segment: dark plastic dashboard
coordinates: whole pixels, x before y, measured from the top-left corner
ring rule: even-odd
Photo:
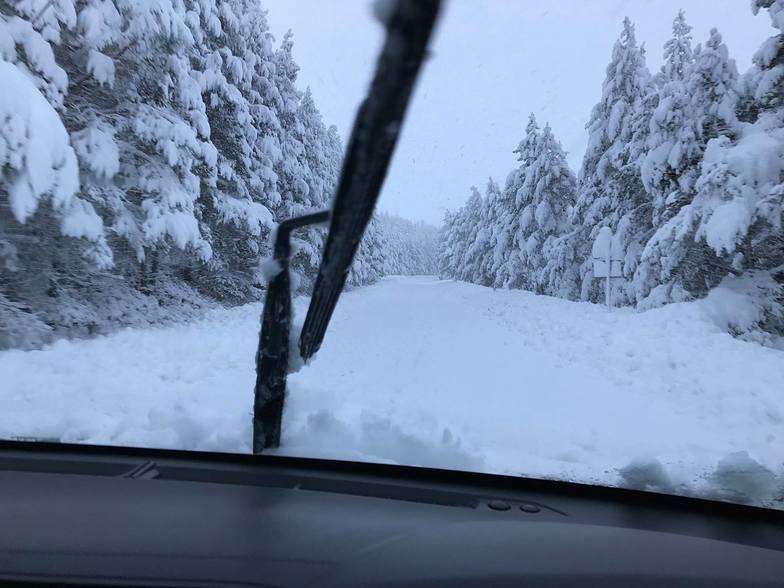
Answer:
[[[712,587],[784,585],[784,513],[736,505],[568,483],[417,468],[306,459],[0,441],[0,585],[161,586],[285,586],[352,587],[509,586]]]

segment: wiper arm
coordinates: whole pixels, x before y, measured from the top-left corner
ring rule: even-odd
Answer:
[[[415,82],[427,53],[427,48],[440,8],[441,0],[397,0],[385,20],[387,34],[370,89],[358,112],[348,146],[334,202],[330,227],[310,304],[299,340],[300,353],[304,361],[309,360],[321,346],[330,320],[346,281],[350,267],[379,197]],[[281,242],[280,247],[285,256],[278,258],[278,244],[284,224],[291,229],[314,220],[290,219],[279,226],[275,257],[278,262],[287,261],[268,288],[257,357],[257,376],[254,403],[253,452],[260,453],[263,449],[279,446],[288,362],[289,331],[291,319],[291,305],[287,264],[288,232],[285,245]]]
[[[263,449],[279,445],[282,413],[289,362],[289,347],[291,323],[291,299],[289,265],[290,253],[290,235],[293,230],[312,224],[323,223],[329,221],[330,211],[320,212],[286,220],[278,225],[274,244],[273,259],[277,265],[276,273],[269,283],[263,312],[260,336],[256,359],[257,370],[254,394],[253,445],[253,453],[260,453]]]

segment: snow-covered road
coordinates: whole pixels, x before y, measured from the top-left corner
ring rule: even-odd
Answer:
[[[397,462],[670,489],[708,488],[732,497],[733,492],[752,493],[767,502],[782,493],[784,458],[784,352],[733,339],[716,326],[700,303],[675,305],[641,314],[623,309],[610,314],[601,306],[420,277],[386,279],[375,285],[343,295],[319,356],[290,380],[282,453]],[[214,312],[200,322],[173,327],[126,331],[88,341],[61,341],[41,351],[0,353],[0,437],[45,437],[69,441],[247,452],[250,446],[250,416],[260,304]],[[296,301],[301,314],[307,300]]]

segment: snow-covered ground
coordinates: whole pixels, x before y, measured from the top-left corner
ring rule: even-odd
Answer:
[[[643,313],[621,310],[610,313],[600,306],[428,278],[393,278],[343,295],[319,356],[291,378],[281,453],[447,467],[702,494],[778,506],[784,491],[784,352],[735,339],[720,330],[704,303],[677,304]],[[58,438],[64,441],[249,452],[254,361],[260,304],[213,312],[203,321],[172,327],[124,331],[87,341],[61,341],[41,351],[0,352],[0,437]],[[300,298],[296,305],[301,315],[307,302]]]

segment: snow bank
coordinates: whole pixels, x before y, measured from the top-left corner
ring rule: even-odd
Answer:
[[[0,293],[0,350],[11,349],[37,349],[57,338],[82,338],[103,335],[131,327],[142,329],[157,325],[170,325],[196,320],[204,316],[205,311],[215,307],[215,303],[180,281],[168,279],[158,279],[152,292],[143,293],[129,283],[107,274],[93,278],[87,287],[73,288],[59,293],[57,297],[46,296],[36,301],[36,307],[10,300]]]
[[[319,356],[291,377],[280,454],[400,463],[582,481],[780,506],[784,490],[782,455],[784,352],[727,335],[701,303],[680,303],[642,313],[622,310],[611,313],[597,305],[425,278],[393,278],[343,295]],[[41,351],[0,352],[0,437],[40,437],[66,441],[249,452],[255,354],[261,305],[213,311],[202,321],[166,328],[132,329],[87,341],[61,341]],[[307,300],[295,301],[300,316]]]
[[[784,288],[766,271],[752,271],[739,276],[731,276],[724,279],[717,287],[710,291],[705,299],[695,303],[704,309],[707,316],[721,329],[743,338],[776,347],[784,350],[784,339],[769,333],[779,329],[763,328],[766,323],[784,325]]]

